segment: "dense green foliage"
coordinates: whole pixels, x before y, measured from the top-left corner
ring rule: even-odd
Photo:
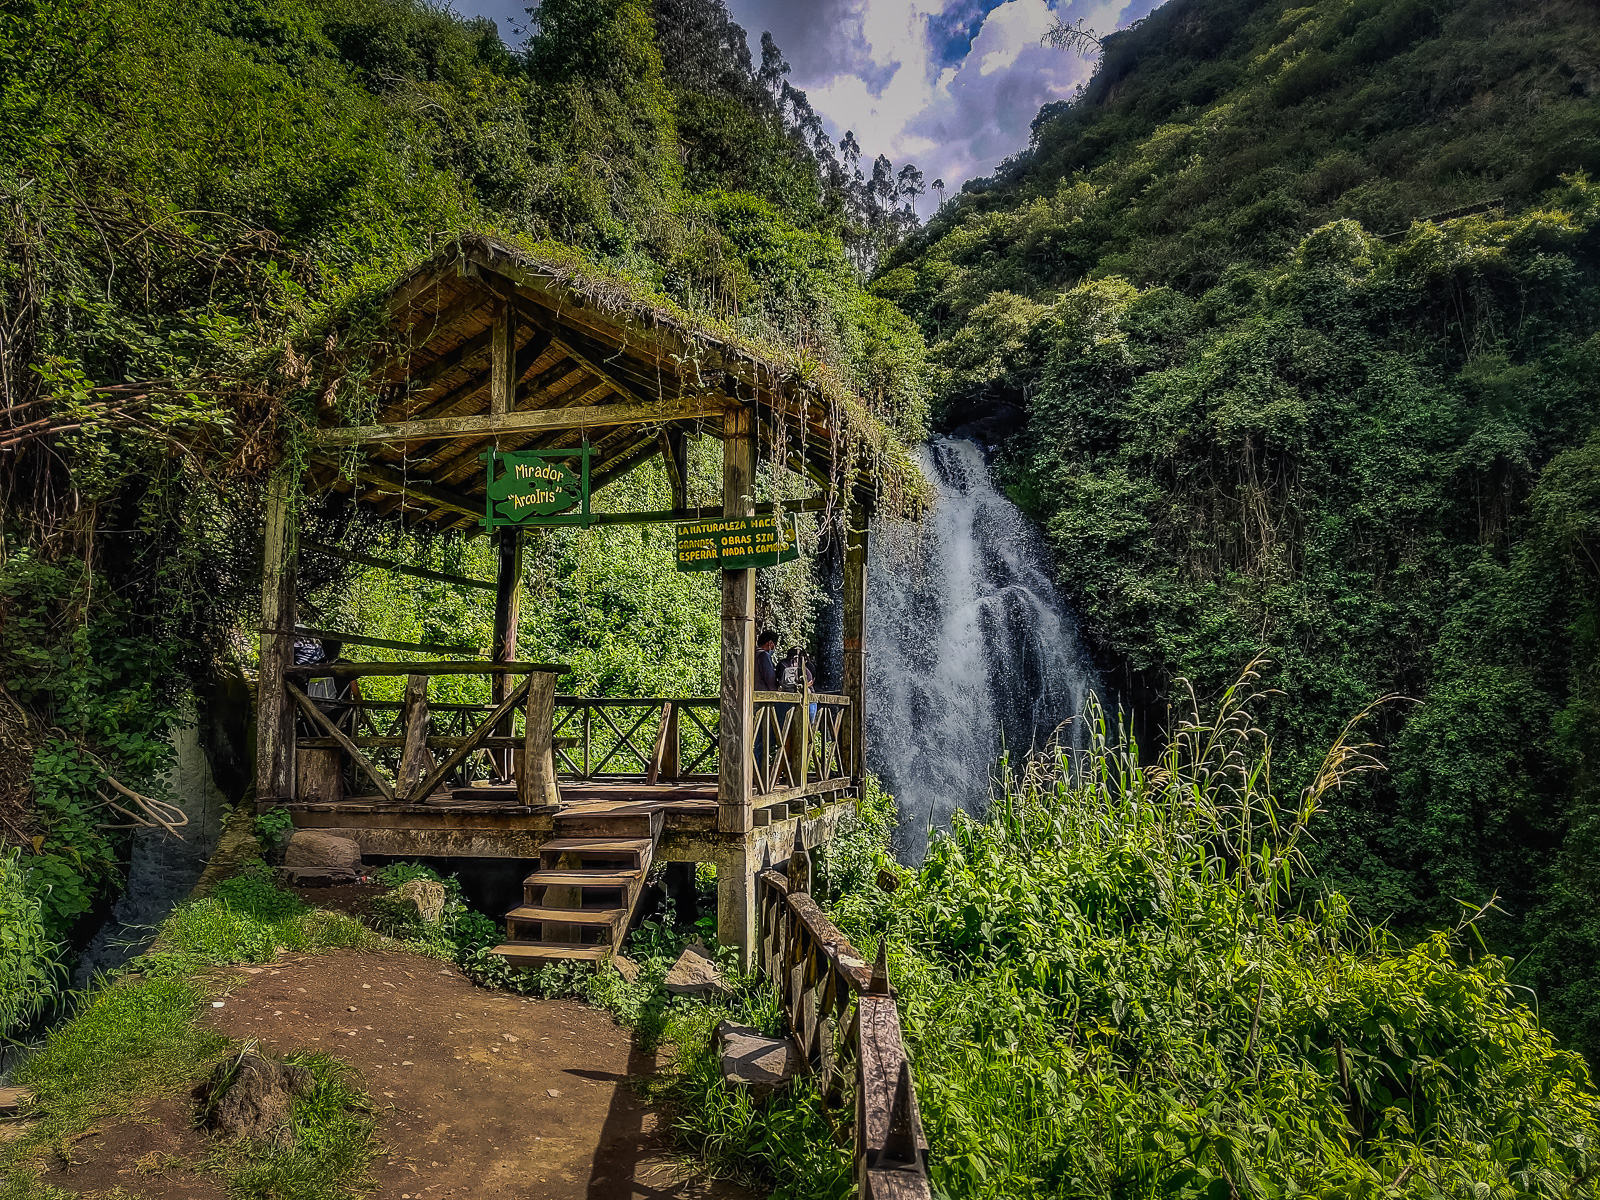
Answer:
[[[1041,297],[1088,276],[1114,274],[1197,293],[1220,282],[1232,265],[1276,265],[1312,230],[1334,219],[1353,218],[1374,234],[1404,233],[1414,219],[1496,199],[1520,210],[1576,169],[1600,171],[1600,107],[1594,102],[1600,23],[1591,5],[1539,0],[1328,0],[1304,5],[1283,0],[1172,0],[1130,30],[1108,36],[1098,72],[1075,101],[1047,104],[1034,121],[1034,141],[987,180],[972,181],[895,254],[882,284],[937,329],[951,332],[995,291]]]
[[[61,969],[56,961],[55,948],[47,938],[40,900],[25,886],[24,872],[19,863],[19,851],[0,854],[0,1042],[25,1025],[47,1005],[60,979]]]
[[[1270,753],[1243,689],[1229,692],[1214,719],[1188,715],[1153,761],[1094,726],[1089,750],[1075,762],[1037,763],[982,822],[962,818],[893,901],[871,903],[907,951],[893,967],[939,1183],[948,1194],[980,1196],[1592,1195],[1599,1102],[1581,1056],[1557,1049],[1508,976],[1508,961],[1476,951],[1470,928],[1408,945],[1355,919],[1342,895],[1306,886],[1300,847],[1317,826],[1320,800],[1369,763],[1359,747],[1338,743],[1294,804],[1275,796]]]
[[[87,917],[116,890],[126,849],[117,785],[161,800],[171,753],[166,735],[192,687],[205,699],[219,676],[252,666],[236,632],[257,626],[259,483],[311,397],[300,372],[309,349],[333,345],[359,365],[373,300],[398,274],[464,231],[491,233],[585,267],[735,336],[825,362],[900,436],[918,437],[928,412],[922,335],[895,305],[866,291],[855,268],[905,229],[894,194],[871,192],[840,162],[775,49],[757,66],[721,0],[546,0],[522,49],[510,51],[485,20],[463,20],[420,0],[260,0],[256,3],[23,0],[0,11],[0,381],[0,840],[18,847],[53,936],[83,936]],[[677,692],[708,691],[715,598],[701,580],[660,577],[649,531],[621,530],[581,538],[554,536],[533,546],[526,644],[575,663],[574,688]],[[479,634],[481,594],[391,592],[369,577],[355,602],[328,607],[375,632],[456,642]],[[413,546],[401,535],[395,553],[476,568],[478,547],[453,543]],[[342,596],[354,580],[324,564],[305,570],[304,591]],[[308,533],[373,539],[312,503],[304,515]]]
[[[1086,752],[1030,763],[981,820],[960,815],[892,894],[860,877],[831,901],[839,926],[869,955],[880,936],[888,939],[890,975],[913,1063],[936,1195],[990,1197],[1593,1196],[1600,1101],[1582,1057],[1557,1047],[1508,975],[1508,961],[1484,952],[1471,918],[1411,945],[1358,919],[1345,898],[1308,876],[1303,852],[1325,819],[1321,804],[1377,764],[1346,730],[1293,803],[1277,795],[1269,744],[1251,714],[1265,700],[1247,681],[1226,694],[1213,715],[1188,712],[1157,754],[1142,749],[1092,711]],[[781,1196],[834,1197],[849,1194],[849,1149],[829,1139],[830,1117],[806,1084],[762,1107],[720,1086],[714,1055],[683,1041],[678,1074],[664,1091],[683,1106],[679,1128],[714,1163],[761,1172]]]
[[[1308,854],[1362,916],[1414,934],[1499,895],[1480,927],[1564,1039],[1600,1054],[1593,804],[1600,647],[1596,640],[1595,445],[1600,409],[1600,193],[1584,171],[1595,165],[1594,10],[1582,6],[1451,2],[1377,5],[1331,0],[1308,7],[1188,0],[1109,40],[1099,73],[1077,101],[1041,112],[1032,148],[952,202],[876,283],[922,319],[943,373],[946,422],[1009,412],[1018,431],[1001,454],[1010,493],[1048,528],[1064,583],[1128,700],[1155,715],[1168,681],[1182,674],[1215,691],[1263,647],[1282,698],[1263,714],[1289,779],[1301,783],[1348,714],[1393,690],[1422,702],[1388,708],[1377,729],[1391,773],[1342,790]],[[1446,220],[1427,214],[1500,196],[1505,207]]]

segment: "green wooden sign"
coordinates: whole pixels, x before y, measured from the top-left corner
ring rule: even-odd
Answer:
[[[773,516],[711,518],[676,524],[677,568],[682,571],[731,570],[770,566],[799,557],[793,519],[791,513],[779,529]]]
[[[487,470],[485,529],[509,526],[570,525],[590,525],[590,448],[586,445],[578,449],[485,451],[480,456]],[[578,458],[581,468],[575,471],[567,463]]]

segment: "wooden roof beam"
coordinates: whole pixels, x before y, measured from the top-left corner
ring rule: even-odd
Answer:
[[[365,463],[355,467],[354,474],[358,481],[381,491],[471,516],[482,516],[484,509],[483,502],[436,486],[429,481],[412,479],[408,475],[383,464]]]
[[[636,424],[658,424],[675,420],[698,419],[721,414],[728,404],[723,397],[707,395],[649,404],[603,404],[566,408],[523,410],[500,414],[484,414],[351,427],[328,427],[317,430],[316,443],[323,446],[337,446],[463,438],[491,438],[503,435]]]

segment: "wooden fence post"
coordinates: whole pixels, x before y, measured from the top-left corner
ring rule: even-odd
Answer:
[[[535,807],[561,803],[554,765],[552,732],[556,676],[551,671],[534,672],[530,680],[525,715],[525,735],[521,769],[518,779],[518,796],[520,804]]]
[[[498,662],[515,661],[520,610],[523,551],[522,530],[514,528],[501,528],[497,536],[497,563],[496,598],[491,658]],[[513,685],[510,675],[498,674],[491,679],[491,699],[498,706],[509,695]],[[492,755],[503,778],[509,778],[512,773],[513,751],[505,750]],[[496,736],[512,736],[514,719],[509,715],[494,731]]]
[[[425,801],[427,797],[415,795],[416,788],[435,766],[433,757],[426,744],[431,728],[428,698],[429,676],[413,674],[407,677],[402,710],[402,733],[404,741],[396,786],[397,798],[419,802]]]

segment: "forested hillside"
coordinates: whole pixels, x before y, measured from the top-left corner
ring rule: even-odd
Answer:
[[[719,0],[547,0],[524,47],[512,52],[491,26],[415,0],[103,1],[23,0],[0,15],[0,476],[0,847],[20,849],[29,889],[43,898],[50,935],[81,934],[121,885],[126,836],[108,803],[115,783],[159,799],[171,750],[166,734],[194,688],[201,697],[252,664],[259,613],[259,481],[317,398],[304,366],[311,352],[360,335],[350,316],[400,273],[464,232],[492,232],[745,338],[778,343],[833,366],[901,435],[917,437],[928,412],[922,336],[897,307],[865,290],[859,272],[907,229],[901,195],[829,142],[770,39],[758,64]],[[682,578],[639,620],[643,532],[622,530],[581,547],[554,535],[529,569],[561,596],[570,621],[530,630],[530,642],[581,664],[586,685],[681,685],[705,665],[684,648],[716,600]],[[439,594],[364,616],[444,626],[465,609],[462,596]],[[307,559],[304,589],[352,596],[350,569]],[[361,543],[383,531],[351,528],[349,512],[308,511],[306,528]],[[216,762],[222,783],[237,799],[250,784],[239,744]],[[393,552],[462,567],[462,545],[406,545]]]
[[[1298,787],[1345,719],[1376,695],[1395,692],[1378,725],[1387,771],[1329,795],[1312,851],[1324,885],[1341,889],[1364,916],[1412,932],[1499,898],[1483,927],[1551,1026],[1593,1055],[1600,1050],[1596,857],[1600,696],[1600,187],[1600,16],[1591,5],[1552,3],[1174,0],[1132,30],[1106,38],[1098,72],[1076,100],[1040,112],[1031,146],[952,201],[886,263],[874,286],[920,320],[941,374],[939,419],[1011,430],[1001,456],[1013,496],[1044,523],[1059,555],[1059,572],[1126,697],[1159,713],[1160,690],[1179,674],[1217,690],[1260,648],[1278,696],[1267,717],[1280,776]]]

